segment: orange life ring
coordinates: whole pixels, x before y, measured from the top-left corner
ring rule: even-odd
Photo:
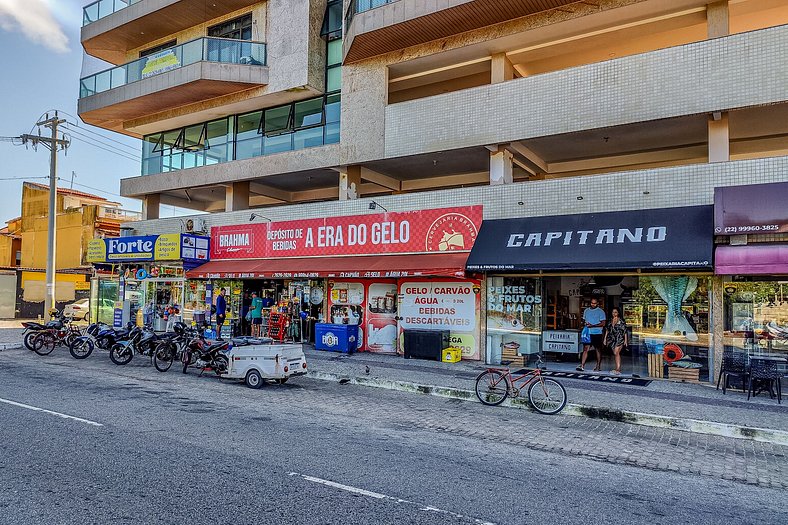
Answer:
[[[671,364],[675,361],[680,359],[684,357],[684,354],[681,348],[677,345],[673,343],[669,343],[664,346],[664,361],[669,364]]]

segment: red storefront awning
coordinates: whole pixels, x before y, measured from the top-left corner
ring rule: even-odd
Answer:
[[[393,255],[342,257],[289,258],[248,260],[213,260],[187,272],[187,278],[226,278],[230,279],[253,278],[312,278],[323,277],[346,278],[387,278],[429,276],[465,277],[465,264],[469,253],[448,252],[444,253],[405,255]]]
[[[781,275],[788,274],[788,244],[749,244],[740,246],[725,245],[717,247],[715,251],[715,273],[719,275]]]

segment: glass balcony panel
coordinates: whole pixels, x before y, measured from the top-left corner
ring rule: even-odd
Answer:
[[[288,134],[278,135],[264,138],[264,154],[267,155],[275,153],[290,151],[293,149],[292,139],[294,134],[290,133]]]
[[[110,80],[111,88],[118,87],[127,83],[127,78],[126,69],[123,67],[118,67],[110,70]]]
[[[329,95],[326,99],[325,112],[325,122],[328,123],[339,122],[340,118],[341,106],[341,95],[337,94],[333,95]]]
[[[228,149],[232,147],[230,144],[221,144],[215,145],[211,144],[205,151],[205,164],[208,165],[226,162],[231,159],[228,153]],[[260,140],[260,147],[262,143]]]
[[[334,123],[327,123],[325,126],[325,133],[324,144],[332,144],[340,142],[340,125],[339,121]]]
[[[323,126],[301,130],[295,132],[293,140],[294,144],[294,150],[298,150],[306,148],[319,146],[323,145]]]
[[[111,89],[111,70],[107,70],[96,75],[95,80],[96,89],[96,93],[98,93]]]
[[[262,155],[262,136],[258,136],[257,138],[248,140],[238,141],[236,144],[236,159],[238,160],[250,158]]]

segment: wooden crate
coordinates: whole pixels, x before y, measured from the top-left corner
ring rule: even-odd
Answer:
[[[672,366],[668,368],[668,378],[671,380],[693,382],[699,382],[699,373],[700,369],[697,368],[693,369],[675,367]]]
[[[502,351],[502,361],[511,361],[511,364],[508,366],[523,366],[525,362],[526,356],[520,355],[514,350],[503,348]]]
[[[650,377],[659,378],[664,378],[664,362],[662,354],[648,354],[648,371]]]

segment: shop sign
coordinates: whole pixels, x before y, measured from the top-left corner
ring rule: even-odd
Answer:
[[[542,333],[542,352],[565,353],[579,353],[579,331],[555,330],[544,330]]]
[[[788,182],[763,184],[722,187],[715,188],[714,199],[714,234],[719,235],[733,235],[767,233],[788,233]]]
[[[338,256],[459,251],[470,251],[476,239],[482,219],[482,206],[452,208],[312,219],[261,224],[256,223],[212,228],[211,259],[239,259],[326,256]]]
[[[209,238],[194,235],[178,234],[163,234],[158,235],[95,239],[89,240],[86,257],[87,262],[161,261],[189,260],[196,261],[207,261],[209,256]]]
[[[466,268],[472,271],[507,271],[590,269],[636,269],[643,268],[666,269],[706,269],[711,266],[713,237],[710,233],[712,214],[712,206],[691,207],[510,219],[484,221],[478,238],[469,257]]]

